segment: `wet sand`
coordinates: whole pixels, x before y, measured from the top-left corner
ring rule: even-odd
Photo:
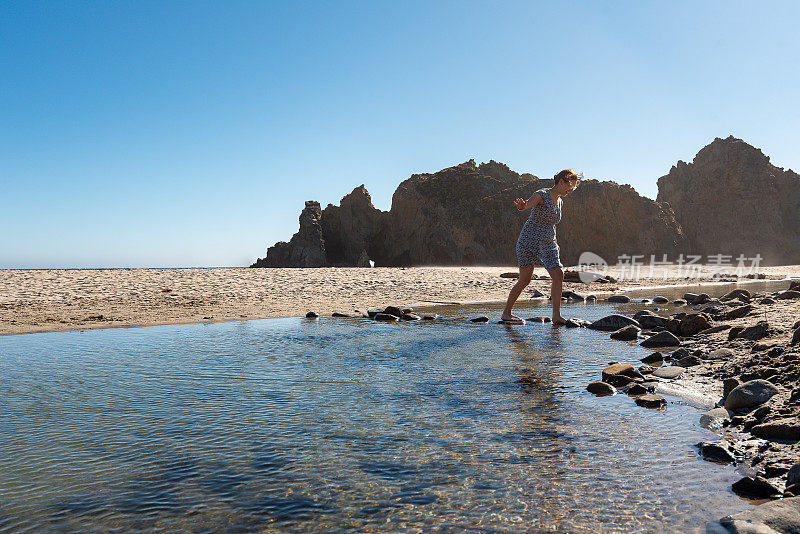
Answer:
[[[181,269],[49,270],[0,270],[0,335],[79,330],[94,328],[128,327],[300,316],[311,310],[323,315],[334,312],[351,313],[389,304],[417,307],[447,303],[458,304],[483,301],[504,301],[516,280],[500,277],[500,273],[517,271],[515,267],[416,267],[404,268],[251,269],[247,268]],[[612,267],[607,273],[620,279],[619,283],[566,283],[563,288],[589,295],[638,287],[695,283],[712,281],[709,268],[702,279],[689,281],[673,267],[663,276],[624,281],[618,269]],[[768,278],[800,277],[800,265],[760,268]],[[535,289],[549,296],[550,279],[533,280],[520,299],[531,298]],[[547,275],[543,269],[536,268],[535,275]]]

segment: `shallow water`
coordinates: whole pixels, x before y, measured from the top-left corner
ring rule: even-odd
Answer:
[[[447,321],[389,324],[360,319],[287,319],[0,337],[0,496],[0,531],[155,531],[465,530],[600,532],[610,531],[661,532],[703,531],[707,522],[751,506],[729,491],[737,477],[734,468],[700,461],[692,444],[716,436],[698,425],[700,410],[673,398],[665,411],[642,409],[624,395],[597,399],[584,390],[610,360],[634,362],[650,352],[642,347],[611,340],[602,332],[537,324],[510,327],[468,323],[462,319],[483,313],[498,315],[494,307],[449,310]],[[564,315],[595,319],[622,308],[600,303],[564,306]],[[522,316],[547,314],[550,308],[520,307]]]

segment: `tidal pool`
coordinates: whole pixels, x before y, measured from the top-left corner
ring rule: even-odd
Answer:
[[[596,398],[584,390],[609,361],[636,362],[651,351],[607,338],[608,333],[540,324],[513,326],[468,323],[467,316],[500,314],[495,306],[448,309],[441,321],[389,324],[367,320],[324,317],[314,321],[299,318],[0,337],[0,531],[132,531],[415,531],[703,532],[707,523],[752,506],[732,493],[729,485],[738,478],[735,468],[700,461],[693,444],[716,436],[698,425],[700,409],[673,398],[665,411],[643,409],[625,395]],[[564,315],[592,320],[627,307],[601,303],[564,306]],[[549,307],[518,307],[523,317],[549,313]]]

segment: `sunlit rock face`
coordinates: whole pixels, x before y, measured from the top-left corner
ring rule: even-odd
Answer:
[[[658,180],[658,201],[670,204],[685,236],[685,252],[705,256],[720,254],[733,255],[734,265],[738,254],[745,254],[748,258],[760,254],[764,259],[763,264],[800,264],[800,175],[790,170],[784,170],[771,164],[769,158],[756,148],[732,136],[725,139],[718,138],[698,152],[691,164],[680,161],[667,174]]]

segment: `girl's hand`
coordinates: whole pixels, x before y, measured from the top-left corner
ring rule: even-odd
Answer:
[[[514,202],[518,210],[522,211],[524,210],[526,205],[526,201],[525,200],[521,198],[517,198]]]

